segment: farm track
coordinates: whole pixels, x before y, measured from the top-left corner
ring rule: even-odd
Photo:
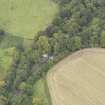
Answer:
[[[49,72],[47,76],[48,84],[52,100],[53,105],[105,105],[105,49],[97,48],[93,48],[95,49],[87,49],[79,51],[69,56],[60,62],[54,67]]]

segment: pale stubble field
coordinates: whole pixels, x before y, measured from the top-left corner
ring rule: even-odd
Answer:
[[[96,48],[98,49],[87,49],[79,51],[69,56],[60,62],[54,67],[50,71],[47,76],[49,90],[51,95],[52,103],[54,105],[105,105],[105,51],[104,49],[100,49]]]

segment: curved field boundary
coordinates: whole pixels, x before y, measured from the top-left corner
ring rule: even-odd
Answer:
[[[52,100],[53,105],[104,105],[105,101],[105,49],[98,48],[94,48],[92,49],[87,49],[81,50],[69,56],[60,62],[50,70],[47,76],[48,85],[50,92]]]

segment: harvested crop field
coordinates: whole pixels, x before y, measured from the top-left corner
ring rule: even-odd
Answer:
[[[103,49],[86,49],[77,52],[71,55],[57,64],[48,74],[47,78],[48,82],[48,84],[52,100],[53,105],[105,105],[105,50]]]

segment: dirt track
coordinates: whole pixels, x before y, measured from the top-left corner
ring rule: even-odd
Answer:
[[[103,49],[86,49],[77,52],[71,55],[60,62],[54,67],[50,71],[47,76],[48,84],[52,100],[53,105],[105,105],[105,50]]]

